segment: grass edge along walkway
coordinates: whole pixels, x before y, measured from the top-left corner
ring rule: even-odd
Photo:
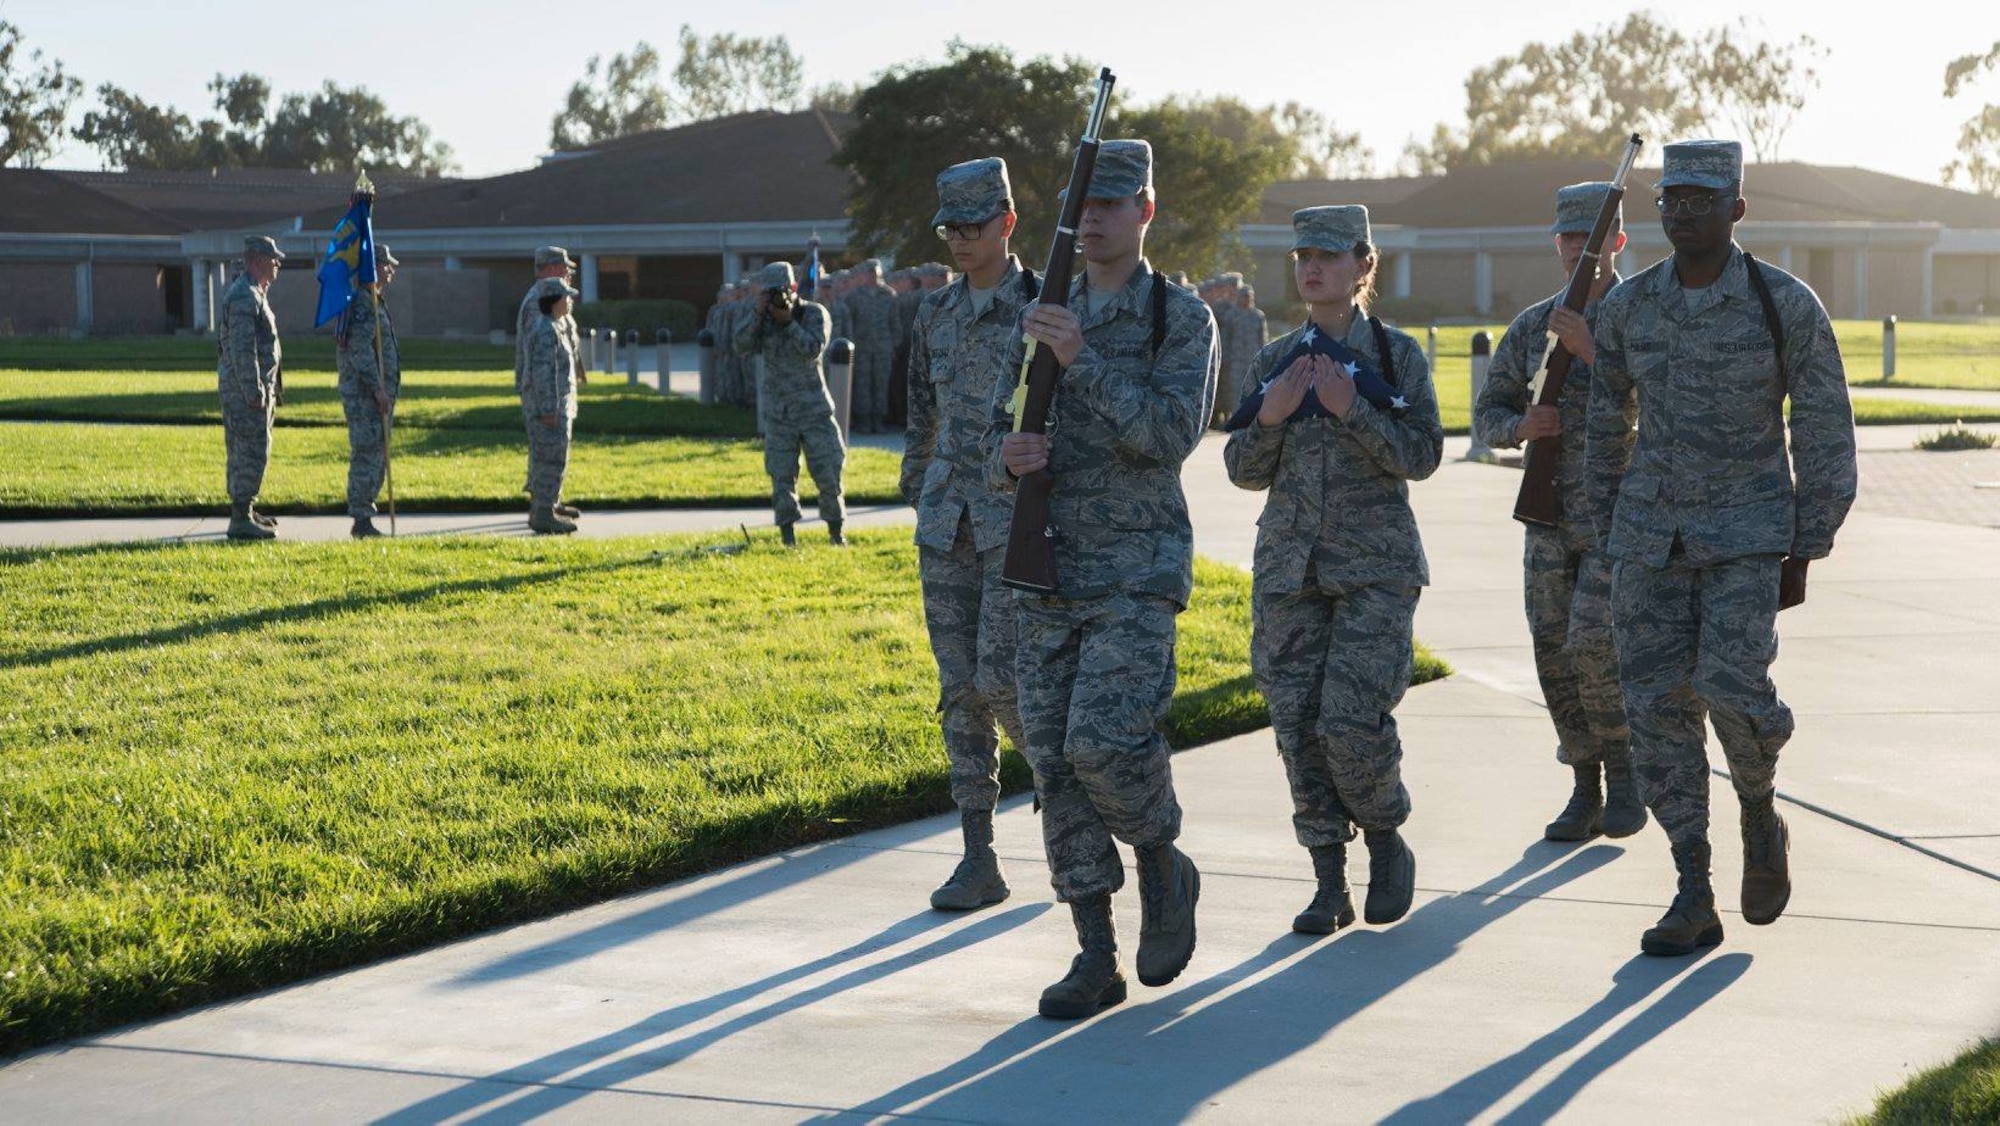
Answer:
[[[1948,1062],[1922,1071],[1895,1090],[1882,1093],[1870,1111],[1851,1120],[1852,1126],[1930,1126],[2000,1122],[2000,1036],[1982,1040]]]
[[[714,537],[678,536],[583,542],[452,540],[383,545],[123,546],[0,552],[1,681],[16,693],[0,722],[13,794],[0,827],[0,893],[32,907],[0,932],[0,1055],[356,966],[612,898],[761,856],[949,810],[943,751],[904,743],[912,768],[855,752],[825,693],[845,694],[885,738],[936,740],[929,687],[906,671],[929,666],[907,529],[857,533],[854,549],[758,547],[730,558],[701,550]],[[860,669],[832,688],[787,687],[776,696],[789,717],[811,716],[746,763],[700,748],[634,729],[652,715],[661,731],[681,730],[659,683],[634,678],[634,668],[693,670],[663,639],[731,630],[751,610],[767,628],[746,630],[782,685],[839,657],[811,645],[874,643],[903,688],[886,698]],[[1167,727],[1181,749],[1263,727],[1269,718],[1248,676],[1249,576],[1238,568],[1200,560],[1193,607],[1181,618],[1180,687]],[[698,654],[746,689],[740,702],[685,688],[704,716],[754,726],[773,701],[726,650]],[[478,637],[499,618],[559,617],[575,651],[518,657],[534,635]],[[548,723],[513,727],[522,703],[549,698],[571,705]],[[367,695],[388,662],[408,675],[408,697]],[[838,760],[832,773],[787,777],[765,761]],[[706,795],[711,807],[683,819],[651,803]],[[712,791],[647,778],[677,769],[714,782]],[[1004,776],[1014,791],[1027,784],[1026,766],[1010,752]],[[1450,671],[1420,648],[1418,681]],[[727,610],[707,608],[745,592],[778,593]],[[776,644],[770,635],[824,633],[835,641]],[[369,651],[377,637],[412,637],[405,650]],[[341,842],[356,833],[380,841],[377,854]],[[402,813],[345,803],[401,800]],[[703,566],[711,583],[674,585]],[[604,752],[575,744],[595,729]],[[583,668],[594,652],[627,655]],[[521,676],[553,666],[551,684]],[[481,685],[451,697],[451,679]],[[343,711],[326,699],[366,700]]]

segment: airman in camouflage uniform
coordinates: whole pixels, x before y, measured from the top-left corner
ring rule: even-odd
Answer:
[[[1733,228],[1745,212],[1741,146],[1733,141],[1694,141],[1665,146],[1661,221],[1675,254],[1612,289],[1598,307],[1587,451],[1589,499],[1599,541],[1614,559],[1612,611],[1632,753],[1641,793],[1670,840],[1679,876],[1679,891],[1665,916],[1641,938],[1644,953],[1679,956],[1722,941],[1710,878],[1708,770],[1702,721],[1705,710],[1719,737],[1741,805],[1745,858],[1741,906],[1746,923],[1775,922],[1789,899],[1788,832],[1774,805],[1776,762],[1795,725],[1768,673],[1777,648],[1776,614],[1803,599],[1807,561],[1826,557],[1857,491],[1855,440],[1843,366],[1827,314],[1810,288],[1784,271],[1754,261],[1732,242]]]
[[[1516,448],[1541,436],[1561,439],[1555,488],[1562,512],[1558,529],[1526,525],[1524,559],[1525,602],[1540,683],[1558,737],[1557,760],[1573,770],[1573,791],[1567,806],[1544,830],[1547,840],[1580,842],[1601,832],[1618,839],[1642,830],[1647,817],[1633,778],[1610,617],[1611,558],[1596,549],[1585,489],[1585,439],[1594,352],[1590,332],[1601,298],[1621,279],[1608,264],[1593,284],[1585,310],[1579,315],[1562,307],[1563,291],[1532,305],[1515,318],[1493,352],[1487,380],[1475,405],[1474,424],[1481,441],[1494,448]],[[1559,190],[1552,233],[1566,273],[1574,270],[1612,185],[1588,181]],[[1552,336],[1559,337],[1572,358],[1560,404],[1536,407],[1532,402]],[[1621,217],[1602,253],[1606,263],[1614,262],[1625,241]]]
[[[1227,396],[1219,395],[1219,411],[1225,415],[1247,392],[1246,381],[1255,358],[1266,342],[1268,327],[1264,314],[1252,306],[1253,294],[1240,273],[1224,274],[1217,314],[1218,320],[1228,326],[1221,333],[1223,343],[1222,380]]]
[[[579,293],[559,277],[548,277],[538,282],[538,317],[531,331],[521,394],[524,422],[529,444],[530,528],[538,534],[569,534],[576,530],[575,523],[555,511],[566,473],[573,423],[577,413],[577,374],[580,367],[578,333],[569,308]]]
[[[273,539],[276,520],[253,509],[266,472],[275,410],[282,387],[282,348],[267,292],[285,257],[271,237],[246,237],[243,267],[222,296],[218,338],[218,386],[225,432],[227,489],[232,505],[226,535],[233,540]]]
[[[542,280],[552,278],[569,282],[577,266],[564,247],[544,246],[537,249],[534,255],[536,279],[526,292],[518,309],[515,327],[515,370],[517,395],[521,392],[526,375],[529,343],[541,314],[539,306]],[[577,509],[561,501],[559,496],[552,509],[555,515],[568,519],[575,519],[580,514]],[[580,347],[577,353],[577,384],[587,383],[587,373]],[[524,483],[523,491],[532,492],[533,469],[531,464],[528,483]],[[572,335],[577,333],[573,315],[569,328]],[[534,455],[534,447],[531,441],[531,460]]]
[[[387,435],[400,389],[400,362],[398,341],[386,301],[373,299],[392,282],[398,262],[385,244],[375,244],[377,284],[356,293],[341,317],[336,332],[337,384],[350,437],[350,462],[347,487],[347,511],[353,521],[351,535],[357,539],[382,535],[372,520],[388,469]]]
[[[871,258],[856,268],[846,302],[849,312],[849,332],[855,346],[854,363],[855,410],[863,432],[882,432],[889,414],[889,383],[896,329],[895,293],[881,281],[881,261]]]
[[[845,450],[820,361],[828,344],[829,315],[822,305],[800,300],[789,311],[774,305],[766,294],[774,288],[792,289],[795,283],[789,262],[768,263],[758,276],[761,292],[750,317],[738,327],[737,350],[762,360],[758,391],[759,412],[765,427],[765,467],[771,478],[776,522],[786,545],[795,544],[794,524],[802,517],[795,486],[801,449],[817,490],[819,511],[834,545],[844,545],[842,476]]]
[[[901,480],[903,495],[918,511],[917,535],[927,628],[940,673],[940,710],[955,803],[961,812],[965,854],[951,878],[930,897],[934,908],[966,911],[1002,901],[1010,894],[993,847],[993,813],[1001,790],[996,723],[1019,750],[1024,744],[1014,684],[1015,599],[1000,580],[1011,518],[1011,499],[988,480],[988,460],[1007,422],[995,408],[1016,377],[1022,352],[1021,314],[1034,293],[1033,280],[1007,250],[1014,218],[1005,161],[989,158],[953,165],[936,178],[940,204],[932,226],[952,232],[954,254],[969,260],[968,275],[924,301],[914,321],[909,362],[910,410]]]
[[[1151,146],[1140,140],[1106,140],[1102,144],[1079,230],[1086,270],[1069,288],[1068,306],[1036,303],[1022,325],[1065,365],[1046,435],[1010,432],[1002,441],[996,484],[1048,467],[1055,479],[1049,510],[1059,589],[1054,595],[1020,594],[1016,667],[1027,751],[1041,803],[1045,843],[1058,899],[1071,905],[1082,951],[1066,977],[1043,993],[1041,1013],[1058,1019],[1087,1016],[1124,998],[1109,899],[1125,879],[1113,838],[1135,848],[1143,912],[1137,966],[1142,983],[1162,986],[1182,972],[1194,950],[1199,871],[1176,846],[1182,816],[1171,778],[1170,750],[1160,729],[1175,688],[1176,620],[1192,588],[1192,532],[1179,472],[1203,434],[1214,394],[1217,363],[1214,319],[1195,295],[1166,281],[1143,258],[1144,231],[1154,215]]]
[[[1262,348],[1250,366],[1246,397],[1266,387],[1257,419],[1231,435],[1224,453],[1230,479],[1241,488],[1270,491],[1259,524],[1253,571],[1252,670],[1266,699],[1294,800],[1295,837],[1310,851],[1319,887],[1292,927],[1302,933],[1330,933],[1354,921],[1344,850],[1359,824],[1370,854],[1370,884],[1363,915],[1372,925],[1393,922],[1407,913],[1414,894],[1415,857],[1398,830],[1410,813],[1410,797],[1399,773],[1402,751],[1393,711],[1408,688],[1413,658],[1413,620],[1421,588],[1429,582],[1427,562],[1408,497],[1408,482],[1428,478],[1441,462],[1443,434],[1425,350],[1406,334],[1381,325],[1365,308],[1376,260],[1365,206],[1313,206],[1293,213],[1295,277],[1312,319]],[[1358,394],[1347,373],[1304,356],[1282,371],[1276,369],[1306,332],[1330,333],[1382,374],[1407,406],[1385,410]],[[1292,419],[1307,395],[1317,396],[1328,415]]]

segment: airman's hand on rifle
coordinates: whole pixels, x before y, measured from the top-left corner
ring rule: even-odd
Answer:
[[[1572,357],[1586,365],[1594,364],[1594,344],[1588,324],[1583,315],[1562,305],[1557,305],[1550,314],[1549,329],[1557,335],[1559,341]]]
[[[1553,405],[1530,405],[1526,414],[1516,428],[1515,435],[1519,442],[1524,443],[1539,439],[1559,436],[1562,432],[1559,409]]]
[[[1314,392],[1323,406],[1335,416],[1344,419],[1354,404],[1356,397],[1356,386],[1353,379],[1342,366],[1327,358],[1314,356],[1319,362],[1319,370],[1314,379]]]
[[[1313,388],[1316,356],[1306,355],[1300,357],[1281,375],[1269,385],[1257,417],[1257,424],[1266,428],[1282,425],[1303,402],[1306,394]]]
[[[1011,432],[1002,438],[1002,457],[1009,474],[1016,478],[1021,478],[1044,468],[1048,465],[1049,440],[1047,435],[1024,432]]]
[[[384,388],[377,387],[374,392],[374,400],[381,414],[385,416],[391,414],[392,400]]]
[[[1068,308],[1058,305],[1035,303],[1024,313],[1021,324],[1024,333],[1051,348],[1061,366],[1066,368],[1073,364],[1082,350],[1083,340],[1079,320]]]
[[[550,413],[538,416],[538,421],[546,427],[552,429],[557,426],[557,414]]]
[[[1781,570],[1778,607],[1780,611],[1802,604],[1806,599],[1807,572],[1809,560],[1798,558],[1788,557],[1781,563]]]

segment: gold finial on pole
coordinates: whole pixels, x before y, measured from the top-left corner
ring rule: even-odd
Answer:
[[[365,170],[359,171],[355,187],[355,192],[371,195],[376,191]]]

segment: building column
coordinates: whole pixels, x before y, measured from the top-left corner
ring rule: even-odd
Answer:
[[[1793,266],[1793,246],[1788,243],[1780,246],[1777,263],[1780,268],[1788,272],[1795,273]]]
[[[455,271],[463,269],[462,260],[459,256],[446,256],[444,259],[444,269]]]
[[[1853,279],[1855,291],[1853,316],[1859,319],[1865,319],[1869,317],[1868,306],[1868,251],[1865,245],[1856,249],[1854,253]]]
[[[191,326],[197,333],[208,333],[212,328],[212,307],[213,293],[211,287],[212,277],[209,260],[196,258],[190,266],[190,281],[192,293],[192,317]]]
[[[598,259],[596,255],[587,253],[580,256],[580,281],[581,301],[586,302],[594,302],[599,300],[598,294],[599,290]]]
[[[93,261],[87,258],[75,264],[76,304],[76,329],[81,332],[89,333],[94,325]]]
[[[1493,302],[1492,284],[1493,278],[1493,263],[1491,253],[1484,251],[1477,251],[1474,258],[1474,300],[1475,310],[1482,315],[1490,314]]]
[[[1391,291],[1393,297],[1405,299],[1411,296],[1412,254],[1407,251],[1396,253],[1393,260]]]
[[[1934,247],[1926,246],[1922,254],[1920,302],[1923,316],[1927,318],[1935,316],[1934,303]]]

